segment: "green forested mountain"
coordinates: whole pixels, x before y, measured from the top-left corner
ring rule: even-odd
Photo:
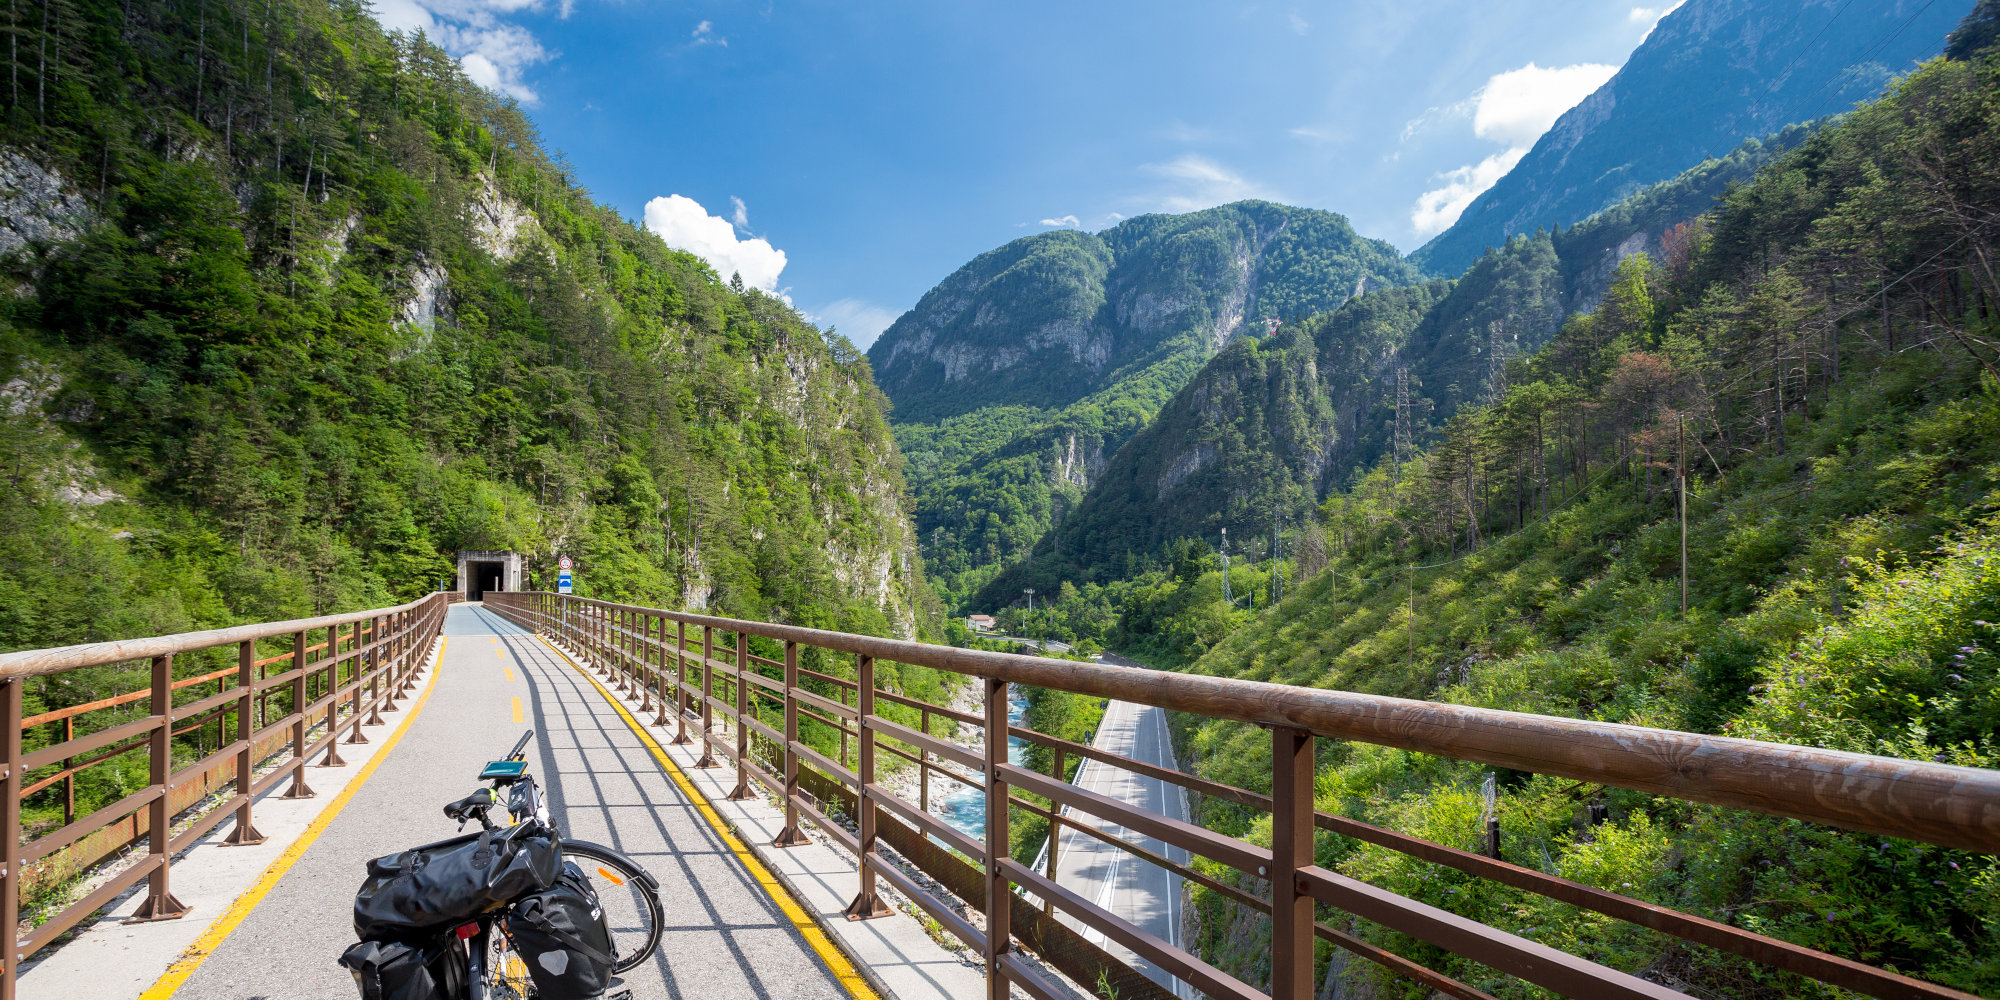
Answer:
[[[1062,231],[1032,235],[980,256],[941,283],[885,332],[868,351],[878,382],[894,402],[892,418],[909,465],[925,559],[948,593],[964,594],[1029,546],[1071,506],[1121,445],[1226,342],[1267,318],[1302,316],[1331,309],[1365,286],[1407,284],[1416,274],[1387,243],[1361,238],[1339,214],[1256,202],[1243,202],[1185,215],[1138,216],[1100,234]]]
[[[1458,409],[1430,446],[1403,464],[1388,457],[1321,506],[1294,535],[1291,596],[1217,642],[1188,668],[1195,672],[1706,732],[1986,767],[1999,765],[2000,472],[2000,288],[1989,265],[2000,248],[2000,54],[1929,63],[1879,101],[1816,133],[1668,242],[1666,254],[1622,260],[1595,312],[1569,320],[1544,348],[1508,363],[1489,397]],[[1981,856],[1560,780],[1501,772],[1498,814],[1506,860],[1987,996],[2000,986],[2000,861]],[[1850,995],[1345,838],[1321,837],[1317,863],[1552,946],[1706,995],[1758,998]],[[1480,768],[1443,759],[1338,742],[1321,747],[1318,807],[1475,851],[1481,840]],[[1243,726],[1185,722],[1179,744],[1204,777],[1256,788],[1268,782],[1268,737]],[[1253,921],[1224,899],[1195,889],[1197,948],[1253,981],[1266,966]],[[1504,998],[1540,996],[1533,988],[1362,920],[1341,928]],[[1215,559],[1182,547],[1189,562],[1126,607],[1215,605]],[[1355,961],[1330,969],[1355,996],[1426,996]],[[1264,839],[1269,820],[1212,802],[1199,821],[1213,829]],[[1675,470],[1688,468],[1685,611]],[[1274,354],[1304,350],[1303,338],[1257,346]]]
[[[876,632],[919,630],[928,598],[905,510],[899,458],[863,358],[769,295],[724,284],[699,258],[673,250],[579,190],[515,105],[469,83],[433,44],[384,34],[356,0],[299,0],[253,5],[75,0],[18,29],[0,133],[0,244],[9,294],[0,297],[0,467],[0,648],[31,647],[382,605],[432,589],[462,546],[526,551],[535,583],[548,586],[555,554],[576,557],[580,592]]]
[[[1035,547],[1033,556],[996,576],[972,601],[980,607],[1004,606],[1030,585],[1052,592],[1064,580],[1101,582],[1132,575],[1134,566],[1159,557],[1169,543],[1189,537],[1216,547],[1226,527],[1240,546],[1263,543],[1276,525],[1291,525],[1355,473],[1393,451],[1399,371],[1406,380],[1411,446],[1422,446],[1465,405],[1489,400],[1509,360],[1538,348],[1571,312],[1593,310],[1611,284],[1619,261],[1640,253],[1685,253],[1686,232],[1674,228],[1708,211],[1722,192],[1810,134],[1803,125],[1738,149],[1645,190],[1568,230],[1517,237],[1484,255],[1457,280],[1369,292],[1329,312],[1281,327],[1271,339],[1240,339],[1211,361],[1115,456],[1069,518]]]
[[[1939,52],[1949,31],[1971,6],[1971,1],[1891,0],[1857,4],[1840,0],[1689,0],[1666,15],[1611,80],[1559,119],[1506,175],[1470,204],[1452,226],[1412,255],[1413,261],[1442,276],[1455,275],[1512,236],[1570,224],[1610,206],[1647,185],[1670,178],[1709,158],[1723,156],[1743,139],[1840,112],[1877,94],[1894,75]]]

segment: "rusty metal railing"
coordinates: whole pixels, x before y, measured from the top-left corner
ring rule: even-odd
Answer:
[[[1272,919],[1270,997],[1301,1000],[1315,994],[1314,939],[1319,938],[1447,995],[1477,1000],[1487,994],[1315,919],[1316,904],[1359,917],[1567,997],[1666,998],[1684,994],[1315,865],[1314,831],[1327,830],[1864,995],[1971,1000],[1969,994],[1497,860],[1314,809],[1314,743],[1319,738],[1354,740],[1985,853],[2000,853],[2000,772],[1746,740],[1339,692],[970,650],[537,593],[487,594],[485,606],[565,647],[676,732],[675,743],[700,742],[702,767],[730,759],[738,771],[731,798],[749,797],[753,780],[777,796],[787,814],[777,847],[803,843],[803,820],[858,857],[860,889],[847,914],[856,919],[885,912],[876,888],[885,879],[987,960],[989,1000],[1007,997],[1010,982],[1045,1000],[1069,995],[1019,954],[1023,949],[1090,989],[1102,974],[1124,996],[1169,996],[1067,926],[1088,927],[1212,997],[1255,999],[1265,993],[1101,908],[1008,856],[1010,807],[1116,846]],[[1274,793],[1266,796],[1010,726],[1006,694],[1012,684],[1032,685],[1262,726],[1271,733]],[[1010,735],[1273,815],[1271,846],[1249,843],[1120,802],[1007,761]],[[875,687],[877,662],[915,664],[978,679],[985,710],[976,716]],[[986,790],[986,836],[968,837],[928,812],[928,782],[933,769]],[[1077,814],[1112,822],[1237,871],[1237,880],[1218,879],[1099,830]],[[912,804],[880,784],[876,755],[884,751],[918,765],[921,801]],[[883,858],[885,845],[986,918],[983,931]],[[932,732],[932,720],[981,727],[984,749],[974,751]],[[852,660],[851,678],[800,667],[802,648]],[[801,739],[802,725],[839,733],[838,761]],[[777,644],[782,660],[752,654],[749,636]],[[1067,917],[1061,924],[1022,897],[1023,891]]]
[[[0,958],[0,1000],[15,1000],[17,965],[143,879],[150,885],[135,920],[175,919],[189,911],[170,891],[169,859],[232,815],[237,820],[226,844],[254,844],[264,840],[252,823],[253,799],[289,777],[285,798],[312,797],[304,768],[317,755],[322,767],[343,766],[339,746],[369,742],[361,728],[381,724],[380,710],[406,695],[443,622],[447,595],[434,594],[409,604],[355,613],[166,636],[0,654],[0,940],[14,943]],[[146,854],[77,901],[45,914],[32,928],[22,928],[21,893],[37,864],[95,839],[95,847],[71,863],[85,867],[144,833]],[[23,718],[24,688],[30,679],[93,667],[144,664],[151,674],[148,687]],[[149,778],[145,787],[79,817],[75,816],[75,778],[138,751],[146,754]],[[24,842],[22,802],[60,782],[65,788],[63,823]],[[173,830],[175,815],[219,786],[235,791],[178,833]],[[234,665],[175,679],[175,660],[234,659]],[[27,751],[23,747],[59,725],[61,737]],[[258,643],[280,639],[284,650],[260,658]],[[175,739],[196,759],[175,769]],[[256,774],[289,744],[290,760]],[[204,737],[211,720],[217,728],[213,749]]]

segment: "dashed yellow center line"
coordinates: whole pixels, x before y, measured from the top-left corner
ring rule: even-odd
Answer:
[[[228,938],[335,819],[405,735],[431,695],[441,671],[447,639],[441,639],[431,673],[422,693],[384,744],[291,845],[265,869],[254,884],[242,894],[170,965],[165,972],[138,1000],[168,1000]]]
[[[516,679],[510,665],[509,667],[503,667],[503,673],[504,679],[508,682],[512,682]]]
[[[520,723],[524,721],[522,700],[518,697],[514,697],[511,700],[512,722],[516,723]]]
[[[793,896],[789,890],[736,835],[653,737],[597,679],[560,649],[539,634],[535,637],[574,668],[597,689],[644,745],[688,800],[821,959],[854,1000],[881,1000],[881,996],[859,972],[846,954]]]

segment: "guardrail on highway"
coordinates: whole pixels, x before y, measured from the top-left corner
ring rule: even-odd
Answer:
[[[340,766],[339,744],[368,742],[360,728],[381,723],[380,708],[407,694],[415,672],[442,627],[447,595],[433,594],[409,604],[354,613],[165,636],[0,654],[0,940],[15,942],[12,950],[0,955],[0,1000],[15,1000],[17,965],[144,878],[150,886],[135,920],[173,919],[188,911],[169,890],[169,859],[233,814],[237,822],[228,844],[261,842],[252,822],[252,798],[290,778],[286,798],[311,797],[304,766],[311,757],[322,756],[321,766]],[[77,872],[143,834],[148,838],[145,855],[76,902],[36,916],[39,921],[23,936],[21,899],[49,858],[64,857],[64,869]],[[111,684],[127,673],[150,672],[148,687],[23,718],[25,687],[30,679],[112,666]],[[134,754],[143,754],[149,778],[144,786],[79,818],[75,814],[76,778],[129,765]],[[61,825],[23,844],[22,802],[59,785],[65,790]],[[175,815],[215,788],[214,775],[233,780],[236,791],[177,834],[171,829]],[[255,769],[287,741],[292,758],[258,776]],[[281,639],[282,649],[260,657],[259,642]],[[195,759],[174,767],[176,748]],[[217,733],[212,748],[205,739],[211,720]],[[212,670],[201,668],[232,660],[234,665]]]
[[[1265,993],[1081,898],[1008,856],[1009,805],[1118,846],[1272,919],[1270,997],[1299,1000],[1313,996],[1316,936],[1447,995],[1476,1000],[1487,994],[1316,920],[1316,903],[1368,920],[1568,997],[1664,998],[1683,994],[1315,865],[1314,830],[1331,831],[1862,994],[1971,1000],[1967,993],[1314,809],[1314,743],[1321,738],[1353,740],[1987,853],[2000,852],[2000,772],[1738,739],[1306,688],[978,651],[537,593],[487,594],[486,607],[567,647],[653,711],[655,725],[678,724],[677,743],[700,741],[704,767],[720,752],[738,768],[733,798],[748,797],[754,779],[784,802],[787,822],[777,846],[799,843],[804,819],[860,858],[860,889],[849,916],[885,913],[875,888],[884,878],[987,960],[990,1000],[1007,998],[1009,982],[1044,1000],[1070,995],[1017,952],[1022,948],[1090,990],[1105,982],[1122,997],[1170,995],[1018,895],[1024,891],[1213,997],[1255,1000]],[[1272,734],[1274,795],[1262,795],[1009,726],[1006,695],[1010,684],[1034,685],[1262,726]],[[1009,735],[1180,785],[1191,791],[1273,814],[1273,844],[1268,848],[1145,811],[1008,762]],[[985,837],[969,837],[878,783],[879,751],[918,763],[926,791],[931,769],[988,789]],[[876,688],[877,662],[914,664],[978,678],[986,709],[976,716]],[[1238,879],[1216,879],[1018,797],[1016,789],[1115,823],[1236,870]],[[892,849],[987,920],[980,930],[876,852]],[[982,727],[984,750],[975,752],[932,733],[934,719]],[[800,667],[801,649],[852,664],[851,678]],[[840,733],[838,762],[800,738],[811,726]],[[769,640],[781,660],[751,653],[748,637]],[[834,817],[853,817],[858,834]]]

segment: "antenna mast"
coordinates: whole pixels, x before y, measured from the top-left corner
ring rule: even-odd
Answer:
[[[1397,370],[1394,439],[1393,443],[1396,481],[1400,481],[1401,467],[1412,459],[1413,443],[1408,368],[1400,365]]]
[[[1227,538],[1227,530],[1225,526],[1221,532],[1222,588],[1226,606],[1233,606],[1230,582],[1228,545]]]

